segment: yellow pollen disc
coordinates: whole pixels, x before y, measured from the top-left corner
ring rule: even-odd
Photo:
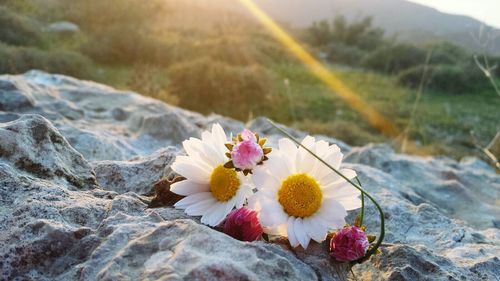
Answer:
[[[224,202],[230,200],[236,193],[240,185],[240,181],[235,170],[225,168],[221,165],[215,168],[212,173],[210,179],[210,190],[212,194],[218,201],[222,201]]]
[[[291,216],[304,218],[313,214],[320,208],[322,200],[322,193],[318,183],[311,177],[305,174],[295,174],[288,177],[283,181],[279,190],[278,191],[278,199],[287,214]]]

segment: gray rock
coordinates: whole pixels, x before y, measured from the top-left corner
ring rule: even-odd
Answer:
[[[91,280],[95,278],[103,280],[254,280],[315,280],[316,276],[313,271],[290,254],[276,246],[259,243],[242,243],[190,220],[163,221],[159,216],[156,223],[151,218],[149,223],[142,223],[135,225],[118,225],[112,220],[104,222],[103,226],[113,228],[113,232],[107,236],[107,240],[97,248],[89,258],[88,265],[78,273],[84,279]],[[123,236],[130,236],[128,243],[123,243]],[[110,253],[121,253],[116,256]]]
[[[5,111],[16,111],[21,109],[30,108],[34,106],[35,102],[29,91],[23,90],[23,85],[20,85],[14,81],[0,79],[0,110]]]
[[[135,159],[123,163],[107,161],[94,163],[100,184],[119,193],[100,189],[95,183],[94,172],[80,154],[74,150],[47,120],[38,115],[25,115],[12,123],[1,124],[0,137],[2,150],[0,165],[0,196],[2,203],[0,210],[0,254],[3,258],[0,263],[1,280],[23,279],[32,280],[155,280],[159,279],[188,280],[248,280],[271,279],[294,280],[316,280],[316,275],[311,268],[277,246],[261,243],[246,243],[240,242],[189,219],[183,212],[168,208],[153,210],[146,208],[148,199],[127,191],[142,193],[148,185],[160,178],[173,157],[175,150],[167,149],[145,158]],[[60,176],[57,171],[64,171]]]
[[[22,174],[40,179],[52,179],[65,180],[71,187],[90,189],[96,185],[96,181],[94,173],[89,164],[82,156],[82,155],[72,148],[62,135],[55,129],[49,121],[42,117],[37,115],[23,115],[22,117],[14,121],[6,123],[0,123],[0,161],[10,165],[17,170],[19,174]]]
[[[414,192],[401,180],[397,179],[393,175],[363,164],[346,164],[345,166],[357,171],[364,188],[373,195],[384,209],[386,226],[385,246],[382,255],[373,259],[373,263],[366,263],[354,268],[356,273],[366,279],[381,280],[495,280],[497,273],[495,265],[500,251],[500,231],[495,228],[484,229],[472,227],[464,221],[453,218],[447,210],[428,202],[426,198],[421,197]],[[378,234],[379,220],[378,215],[373,205],[367,202],[366,218],[365,223],[370,232]],[[417,261],[424,263],[426,260],[437,261],[447,261],[437,263],[439,269],[428,271],[425,267],[421,267]],[[485,262],[489,264],[480,274],[469,270]],[[423,159],[416,157],[411,157],[418,162]],[[392,253],[397,248],[397,254]]]
[[[398,187],[403,193],[414,193],[426,202],[435,206],[444,214],[467,221],[469,225],[479,228],[486,228],[493,227],[494,222],[500,218],[500,206],[497,201],[500,196],[500,178],[491,167],[482,161],[469,158],[460,163],[444,157],[436,158],[420,158],[404,155],[397,155],[388,145],[371,145],[365,147],[353,149],[346,157],[346,161],[350,162],[366,164],[388,173],[400,183]]]
[[[347,275],[346,268],[332,262],[325,253],[326,245],[312,243],[309,250],[291,249],[285,241],[242,243],[199,223],[199,219],[186,216],[183,212],[169,207],[148,209],[152,184],[158,179],[173,175],[169,167],[175,155],[182,153],[181,141],[218,122],[227,130],[236,134],[245,127],[243,123],[217,115],[204,116],[164,104],[158,101],[128,92],[121,92],[100,84],[36,71],[17,76],[1,75],[0,80],[0,254],[0,280],[339,280],[338,274]],[[386,236],[381,255],[353,268],[359,280],[494,280],[499,279],[500,219],[498,203],[500,184],[499,176],[484,162],[473,157],[459,162],[443,157],[419,157],[396,154],[390,147],[382,145],[352,147],[328,136],[317,136],[341,147],[348,161],[343,165],[357,171],[365,189],[373,195],[384,208],[386,221]],[[274,145],[281,136],[261,117],[246,125],[268,139]],[[370,233],[378,234],[379,221],[375,208],[367,202],[365,223]],[[289,129],[296,136],[301,139],[306,133]],[[354,212],[349,215],[350,222],[355,217]]]
[[[134,192],[140,194],[151,194],[154,183],[164,177],[169,177],[171,173],[170,169],[166,168],[175,160],[175,156],[179,153],[173,146],[166,149],[158,151],[147,157],[139,157],[126,161],[101,161],[93,162],[92,164],[97,175],[97,180],[99,184],[103,189],[115,191],[119,193]]]
[[[47,74],[39,71],[31,71],[22,76],[3,75],[0,79],[0,109],[10,114],[38,114],[52,121],[53,125],[62,133],[73,147],[81,153],[87,160],[125,160],[138,156],[145,156],[165,147],[171,145],[180,147],[182,141],[191,136],[198,136],[200,132],[200,126],[208,126],[204,117],[199,114],[188,112],[133,93],[117,91],[109,87],[88,81],[81,81],[67,76]],[[14,116],[9,114],[5,119],[11,121]],[[3,96],[10,98],[4,100]]]

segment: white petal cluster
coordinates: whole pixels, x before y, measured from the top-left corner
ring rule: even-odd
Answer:
[[[213,124],[211,131],[203,131],[201,139],[191,138],[183,142],[187,156],[178,156],[172,166],[173,170],[187,179],[171,185],[171,191],[186,197],[176,203],[175,208],[184,209],[188,215],[201,216],[201,222],[211,226],[218,226],[234,208],[240,208],[248,201],[248,206],[259,213],[259,220],[266,233],[288,237],[291,245],[307,248],[311,239],[320,242],[324,240],[329,230],[343,228],[347,211],[359,208],[361,204],[359,197],[360,192],[308,152],[287,139],[280,139],[278,149],[274,149],[269,155],[269,160],[254,170],[252,175],[245,176],[242,172],[225,171],[232,176],[230,197],[221,200],[212,186],[214,176],[228,160],[225,144],[229,141],[222,127],[218,124]],[[286,180],[298,175],[311,179],[315,188],[315,205],[310,214],[295,216],[285,209],[279,194]],[[317,141],[308,135],[301,143],[351,180],[357,174],[351,169],[339,169],[343,156],[338,146],[329,144],[324,141]],[[291,198],[303,196],[308,198],[309,194],[290,194]],[[292,199],[288,204],[295,204]],[[253,189],[258,190],[254,195]]]

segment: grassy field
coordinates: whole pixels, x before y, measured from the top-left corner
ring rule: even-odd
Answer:
[[[494,137],[498,129],[498,109],[500,105],[500,100],[493,89],[466,95],[453,95],[424,91],[413,118],[409,131],[409,138],[416,144],[409,152],[423,155],[434,154],[442,154],[457,158],[473,153],[474,147],[471,135],[472,130],[479,143],[477,144],[484,146]],[[369,125],[360,115],[349,108],[336,96],[309,74],[306,69],[299,67],[276,66],[276,71],[282,79],[289,79],[289,93],[293,100],[296,119],[290,121],[300,128],[311,132],[335,136],[351,144],[360,145],[369,142],[393,141],[382,136]],[[395,123],[401,131],[408,125],[417,94],[416,91],[399,86],[394,77],[336,66],[332,66],[331,71],[372,106]],[[286,87],[282,87],[282,92],[287,92]],[[396,141],[395,148],[399,148]]]
[[[271,104],[266,108],[252,113],[253,116],[264,115],[286,124],[311,133],[330,135],[353,145],[362,145],[372,142],[391,142],[396,150],[400,150],[400,140],[391,139],[382,135],[376,130],[358,113],[350,108],[304,67],[295,63],[273,64],[271,68],[275,88],[272,92],[286,102]],[[440,154],[458,158],[476,153],[471,135],[472,130],[480,145],[485,146],[494,136],[498,128],[498,111],[500,100],[493,90],[467,95],[452,95],[426,91],[424,90],[407,134],[415,146],[407,148],[406,152],[421,155],[429,155]],[[412,109],[416,100],[417,92],[399,85],[394,77],[337,65],[329,65],[330,70],[357,94],[386,117],[393,121],[402,132],[408,126]],[[100,82],[109,84],[120,89],[141,91],[140,87],[135,89],[130,83],[135,69],[127,67],[96,66],[100,74],[96,79]],[[165,87],[165,92],[168,93],[168,71],[155,71],[155,79]],[[152,95],[156,98],[170,102],[168,98]]]

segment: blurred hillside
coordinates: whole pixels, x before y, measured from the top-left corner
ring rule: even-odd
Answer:
[[[498,130],[498,116],[499,98],[467,49],[446,41],[444,37],[438,42],[430,44],[411,44],[398,42],[386,31],[376,26],[370,18],[335,17],[300,28],[285,24],[286,30],[359,96],[398,126],[403,133],[397,141],[382,135],[360,114],[350,108],[297,61],[236,1],[168,0],[110,0],[106,1],[94,0],[0,0],[0,73],[22,73],[33,68],[102,82],[124,90],[130,90],[206,114],[213,112],[246,121],[255,116],[264,115],[286,124],[314,133],[329,134],[356,146],[370,142],[393,142],[396,149],[401,149],[400,139],[410,138],[415,145],[404,151],[419,154],[444,154],[455,157],[478,153],[475,145],[486,146]],[[478,58],[492,66],[500,63],[499,56],[484,55]],[[68,27],[62,30],[54,28],[54,23]],[[491,71],[491,75],[498,77],[498,68]],[[71,23],[76,24],[76,30],[68,28]]]
[[[496,29],[470,17],[444,13],[432,8],[403,0],[311,0],[307,1],[299,0],[277,0],[273,1],[255,0],[259,5],[272,16],[280,20],[288,22],[297,26],[306,27],[317,21],[329,20],[336,16],[342,15],[351,21],[369,16],[373,18],[373,25],[385,29],[388,35],[394,36],[402,42],[418,44],[424,44],[448,40],[472,52],[487,52],[500,55],[500,30]]]

